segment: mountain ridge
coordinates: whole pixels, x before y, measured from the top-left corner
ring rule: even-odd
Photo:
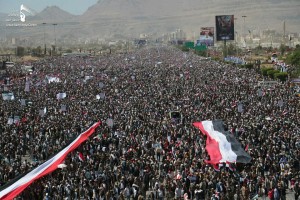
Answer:
[[[69,34],[70,37],[85,38],[111,38],[117,35],[127,37],[138,37],[140,33],[152,33],[159,34],[171,32],[177,29],[182,29],[190,36],[200,31],[200,27],[211,26],[215,27],[215,16],[231,14],[235,15],[235,30],[239,33],[257,30],[274,29],[281,33],[283,29],[283,21],[286,21],[286,29],[290,32],[300,32],[300,27],[298,22],[300,19],[300,1],[296,0],[288,0],[284,1],[276,0],[227,0],[226,2],[219,0],[204,1],[204,0],[138,0],[99,0],[97,3],[91,6],[81,15],[73,15],[63,10],[56,6],[47,7],[35,16],[30,18],[30,22],[40,24],[43,22],[48,23],[57,23],[57,38],[62,37],[67,38]],[[35,29],[36,33],[32,34],[33,29],[29,29],[22,32],[23,35],[41,35],[42,28]],[[244,18],[241,16],[248,16]]]

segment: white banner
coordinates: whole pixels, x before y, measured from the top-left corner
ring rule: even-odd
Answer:
[[[61,109],[59,109],[63,112],[67,111],[66,106],[67,105],[61,105]]]
[[[59,99],[57,100],[66,98],[67,94],[66,96],[66,93],[58,93],[56,96],[57,99]]]
[[[46,74],[46,79],[47,83],[56,82],[60,82],[60,79],[57,77],[47,76]]]
[[[30,90],[30,82],[28,81],[26,81],[25,86],[25,92],[29,92]]]
[[[101,99],[105,99],[106,96],[105,93],[100,93],[99,95]]]
[[[3,100],[14,100],[15,98],[13,93],[2,93],[2,96]]]
[[[8,120],[7,124],[10,125],[12,125],[14,121],[15,120],[11,117],[9,117]]]
[[[283,106],[283,100],[279,100],[278,102],[278,106],[281,107]]]
[[[243,105],[244,104],[240,103],[238,105],[238,112],[241,112],[239,113],[243,112]]]
[[[26,100],[25,99],[21,99],[21,106],[26,106]]]
[[[112,118],[111,120],[110,118],[106,120],[106,122],[109,127],[113,127],[114,122]]]
[[[257,93],[259,97],[262,97],[262,90],[260,89],[258,89]]]
[[[43,109],[39,110],[39,114],[41,117],[45,117],[43,116],[45,115],[47,111],[46,107]]]
[[[103,82],[99,82],[99,88],[103,88],[104,87],[104,83]]]
[[[9,117],[8,120],[7,124],[9,125],[16,124],[20,122],[20,117],[19,116],[15,116],[13,117]]]
[[[86,81],[93,78],[93,76],[85,76],[85,79],[84,80]]]

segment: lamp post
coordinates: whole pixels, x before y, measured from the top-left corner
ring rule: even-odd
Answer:
[[[246,35],[245,31],[246,27],[245,28],[246,21],[246,17],[248,16],[244,15],[242,17],[244,22],[243,27],[243,33],[242,31],[243,39],[244,40],[243,43],[244,43],[243,46],[245,48],[247,48],[246,39]]]
[[[237,58],[239,56],[238,51],[238,40],[237,42],[238,38],[238,33],[239,32],[235,31],[236,38],[235,39],[236,53]]]
[[[246,17],[248,16],[244,15],[242,17],[244,21],[243,28],[243,34],[245,37],[245,27]]]
[[[44,55],[46,55],[46,48],[45,35],[45,25],[48,23],[43,22],[42,25],[43,23],[44,35]]]
[[[246,44],[246,38],[245,40],[246,36],[246,32],[245,34],[246,25],[245,27],[246,21],[246,17],[248,16],[244,15],[242,17],[244,22],[243,27],[243,32],[242,33],[245,44]]]
[[[55,23],[53,24],[52,24],[54,28],[54,46],[52,56],[55,52],[56,46],[56,33],[55,26],[58,24]]]
[[[237,39],[238,34],[236,30],[235,33],[235,38],[234,36],[235,44],[236,55],[238,58],[238,48],[237,50],[238,43],[237,45],[238,41],[238,37]],[[236,25],[236,20],[239,18],[234,18],[234,22]]]
[[[54,46],[56,46],[56,31],[55,26],[58,24],[55,23],[53,24],[52,24],[54,28]]]

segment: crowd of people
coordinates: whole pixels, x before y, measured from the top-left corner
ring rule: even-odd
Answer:
[[[299,176],[300,166],[300,114],[299,97],[295,96],[288,82],[269,85],[264,85],[262,76],[251,69],[244,69],[210,60],[167,46],[144,47],[128,54],[113,54],[106,56],[90,58],[70,57],[52,57],[29,63],[35,70],[29,74],[25,74],[20,65],[7,69],[11,81],[2,84],[2,94],[9,93],[15,97],[1,101],[0,122],[0,191],[57,153],[93,123],[98,121],[102,122],[93,135],[77,149],[69,154],[64,162],[64,166],[36,181],[24,190],[16,199],[45,199],[49,200],[66,199],[112,200],[117,199],[194,199],[198,200],[215,199],[238,199],[247,200],[257,196],[270,199],[285,199],[286,193],[292,191],[297,199],[300,194]],[[195,121],[221,119],[227,128],[237,139],[253,159],[249,164],[237,164],[233,171],[225,167],[216,172],[213,167],[205,162],[209,157],[205,149],[205,137],[191,124]],[[66,94],[58,99],[59,92]]]

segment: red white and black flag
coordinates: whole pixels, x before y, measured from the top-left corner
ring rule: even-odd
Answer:
[[[63,162],[68,154],[75,149],[82,143],[88,139],[95,131],[95,130],[101,123],[102,122],[97,122],[92,125],[89,129],[79,135],[75,140],[62,150],[50,159],[31,171],[27,174],[6,188],[1,191],[0,192],[0,200],[9,200],[13,199],[25,189],[32,183],[42,177],[52,172],[57,169],[59,164],[63,163]]]
[[[249,154],[245,152],[240,143],[236,139],[229,131],[225,131],[223,121],[219,120],[212,121],[205,121],[192,123],[196,128],[200,129],[203,134],[207,136],[206,143],[206,149],[211,159],[207,163],[215,164],[222,163],[229,163],[227,162],[233,163],[237,162],[238,163],[248,163],[252,160]]]

